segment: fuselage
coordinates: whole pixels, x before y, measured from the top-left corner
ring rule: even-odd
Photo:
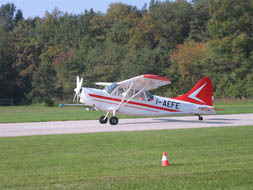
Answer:
[[[131,100],[127,99],[123,102],[126,104],[118,109],[116,114],[129,115],[155,116],[164,115],[187,114],[216,114],[215,110],[211,107],[204,110],[200,109],[200,105],[184,101],[177,100],[172,98],[168,98],[154,95],[153,94],[152,99],[140,100],[136,98]],[[96,89],[92,88],[84,88],[83,86],[82,91],[80,98],[80,102],[106,112],[112,112],[121,102],[123,97],[110,94],[105,90]]]

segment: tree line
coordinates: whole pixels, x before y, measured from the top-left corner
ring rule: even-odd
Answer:
[[[142,9],[122,3],[112,3],[105,14],[89,9],[80,14],[72,14],[63,12],[56,8],[51,12],[46,12],[44,16],[24,19],[22,11],[18,9],[11,3],[1,5],[0,10],[0,98],[14,98],[15,104],[43,102],[49,105],[62,101],[70,101],[73,97],[76,75],[84,76],[84,85],[94,87],[94,81],[121,81],[142,74],[157,74],[171,79],[172,85],[160,88],[155,92],[161,95],[175,96],[183,93],[190,89],[201,77],[210,77],[213,82],[215,97],[249,98],[253,96],[253,0],[195,0],[189,1],[183,0],[169,1],[151,0],[149,5],[144,4]]]

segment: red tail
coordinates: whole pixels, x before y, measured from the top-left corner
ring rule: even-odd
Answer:
[[[207,105],[212,106],[213,96],[213,88],[211,80],[208,78],[201,78],[203,79],[199,80],[197,84],[187,93],[183,95],[173,98],[174,99],[185,101],[201,105]]]

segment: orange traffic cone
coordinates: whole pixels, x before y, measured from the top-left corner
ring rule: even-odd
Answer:
[[[167,153],[165,152],[163,152],[162,161],[162,166],[169,166],[170,165],[167,157]]]

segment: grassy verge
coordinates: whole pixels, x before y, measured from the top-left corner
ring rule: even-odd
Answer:
[[[101,116],[102,112],[88,111],[84,110],[86,109],[82,107],[54,107],[32,106],[10,106],[8,107],[0,107],[0,121],[1,123],[10,122],[30,122],[34,121],[38,122],[43,121],[50,121],[79,120],[84,120],[97,118]]]
[[[92,110],[88,111],[83,107],[54,107],[32,106],[17,106],[1,107],[0,105],[0,123],[5,123],[26,122],[34,122],[55,121],[77,120],[90,120],[97,119],[101,116],[106,114],[105,113],[101,111],[96,112]],[[119,118],[132,118],[135,116],[119,116]]]
[[[69,135],[35,136],[29,137],[0,138],[0,190],[15,190],[20,189],[24,190],[57,189],[65,190],[94,189],[170,189],[177,190],[188,189],[192,190],[203,189],[207,190],[220,189],[253,189],[253,126],[235,127],[179,130],[134,132]],[[161,167],[162,151],[166,151],[171,165],[170,167]]]
[[[82,107],[54,107],[32,106],[14,106],[6,107],[0,106],[0,123],[24,122],[28,122],[51,121],[55,121],[76,120],[80,120],[97,119],[104,114],[103,112],[87,111]],[[241,101],[216,101],[214,106],[223,110],[217,111],[217,114],[221,114],[244,113],[253,113],[253,100],[245,100]],[[120,116],[120,118],[128,118],[131,116]]]

